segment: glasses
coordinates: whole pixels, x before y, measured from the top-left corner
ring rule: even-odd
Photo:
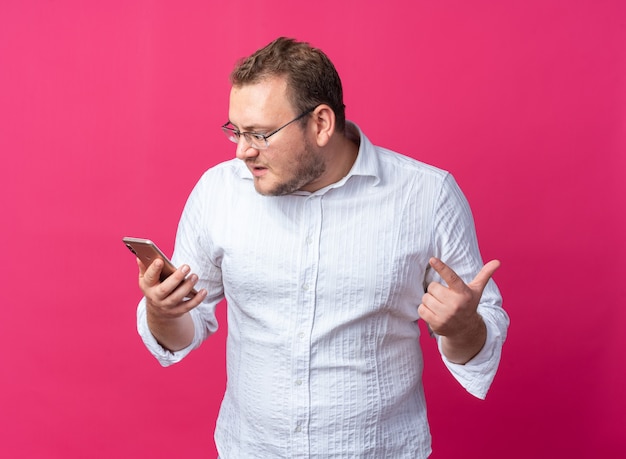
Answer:
[[[238,144],[242,135],[249,146],[255,149],[266,149],[269,147],[269,143],[268,139],[275,134],[289,125],[301,119],[313,111],[317,107],[312,107],[282,126],[269,133],[264,134],[253,132],[243,132],[228,126],[230,122],[225,123],[221,128],[228,139],[232,142]]]

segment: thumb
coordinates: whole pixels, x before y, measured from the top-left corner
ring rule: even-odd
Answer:
[[[142,280],[149,286],[156,285],[159,281],[161,270],[163,266],[163,263],[161,259],[157,258],[146,268],[144,263],[137,259],[138,266],[140,271],[139,275],[140,281]]]
[[[486,263],[475,277],[468,285],[471,289],[476,291],[482,292],[489,281],[495,272],[501,265],[500,260],[492,260]]]

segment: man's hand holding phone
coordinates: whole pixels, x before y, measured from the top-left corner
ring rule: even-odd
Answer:
[[[198,279],[197,274],[191,274],[189,265],[183,265],[161,282],[160,277],[165,262],[157,257],[147,268],[141,260],[137,259],[139,270],[139,285],[147,301],[157,315],[163,318],[177,318],[199,305],[206,295],[206,289],[196,293],[193,289]]]
[[[147,267],[137,258],[139,270],[139,285],[146,299],[146,308],[148,325],[153,335],[161,345],[171,351],[177,351],[183,349],[191,344],[194,334],[194,326],[189,311],[198,306],[208,294],[204,288],[192,296],[191,292],[198,279],[197,275],[190,273],[189,265],[183,265],[161,282],[160,277],[164,264],[163,259],[156,259]]]

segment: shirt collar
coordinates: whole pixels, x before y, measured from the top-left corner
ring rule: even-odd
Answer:
[[[358,155],[353,166],[345,179],[355,176],[373,177],[372,186],[378,185],[381,179],[381,174],[379,160],[377,153],[376,148],[355,123],[346,120],[346,135],[351,139],[358,141],[359,145]]]

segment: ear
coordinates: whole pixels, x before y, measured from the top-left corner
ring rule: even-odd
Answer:
[[[315,136],[316,142],[319,147],[323,147],[329,142],[335,131],[335,121],[336,121],[334,112],[327,104],[321,104],[313,111],[312,116],[313,122],[315,129]]]

